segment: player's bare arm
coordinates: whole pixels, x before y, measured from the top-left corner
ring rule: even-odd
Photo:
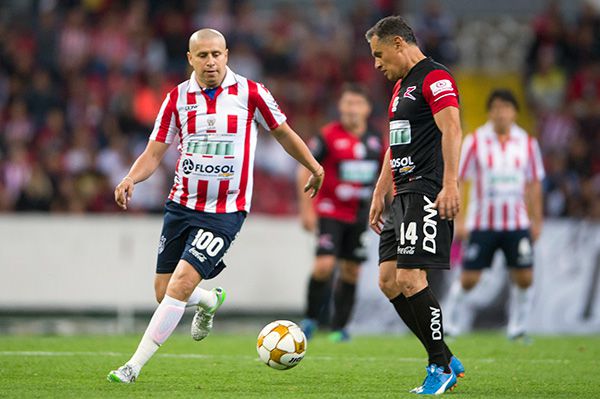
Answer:
[[[137,159],[132,166],[129,172],[117,186],[114,193],[116,202],[123,210],[127,210],[127,203],[131,200],[134,189],[134,184],[145,180],[151,176],[158,167],[164,156],[170,144],[158,142],[150,139],[147,146],[142,154]]]
[[[378,234],[380,234],[383,227],[383,220],[382,215],[385,208],[385,200],[387,195],[391,190],[393,182],[390,161],[389,163],[390,155],[390,148],[386,152],[383,160],[380,174],[374,190],[369,215],[370,228]]]
[[[526,198],[529,217],[531,221],[530,231],[532,241],[535,242],[540,236],[543,223],[543,215],[542,213],[543,207],[542,186],[540,181],[533,181],[526,184]]]
[[[435,122],[442,134],[442,152],[444,163],[444,174],[443,178],[442,189],[439,193],[436,200],[436,206],[442,219],[454,219],[460,210],[460,195],[458,187],[458,170],[462,133],[458,108],[450,106],[441,110],[434,115]]]
[[[309,197],[314,198],[321,187],[324,177],[324,172],[323,168],[314,157],[304,142],[291,128],[286,122],[285,122],[270,132],[290,156],[291,156],[303,165],[311,174],[306,183],[303,190],[305,192],[312,190]]]
[[[296,181],[300,215],[302,226],[305,230],[310,232],[315,231],[317,222],[317,216],[313,206],[313,201],[311,197],[303,195],[305,191],[304,189],[306,182],[311,178],[311,173],[307,168],[300,167],[298,169]]]

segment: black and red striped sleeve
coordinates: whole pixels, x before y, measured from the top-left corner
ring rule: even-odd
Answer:
[[[431,110],[432,114],[435,114],[445,108],[451,106],[459,108],[459,96],[456,83],[451,75],[446,71],[442,69],[438,69],[430,72],[425,76],[422,89],[423,95]]]

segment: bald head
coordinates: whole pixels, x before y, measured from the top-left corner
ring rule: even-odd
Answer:
[[[219,86],[225,77],[227,67],[228,55],[225,38],[219,31],[212,29],[202,29],[193,33],[189,40],[189,50],[187,54],[189,63],[194,69],[197,81],[201,87],[209,88]]]
[[[215,40],[221,42],[223,48],[226,48],[226,40],[223,34],[218,31],[214,29],[207,28],[205,29],[201,29],[195,32],[190,36],[188,45],[190,50],[199,42],[204,41],[211,40]]]

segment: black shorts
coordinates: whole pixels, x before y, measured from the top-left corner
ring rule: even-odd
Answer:
[[[355,223],[349,223],[329,218],[319,218],[319,224],[318,229],[316,255],[333,255],[337,258],[362,263],[367,259],[366,238],[367,222],[368,218],[365,211],[365,215],[361,215]]]
[[[203,279],[210,279],[215,277],[226,267],[222,260],[241,228],[246,216],[246,212],[241,211],[233,213],[220,214],[195,211],[169,200],[165,206],[164,221],[158,251],[156,274],[173,273],[180,259],[188,261],[198,272]]]
[[[416,268],[423,269],[450,269],[450,250],[453,237],[453,222],[449,220],[442,220],[436,208],[432,208],[435,200],[423,194],[413,193],[403,193],[395,196],[391,205],[380,236],[379,253],[379,263],[394,259],[398,262],[396,267],[410,269]]]
[[[503,252],[507,266],[513,268],[531,268],[533,265],[533,247],[529,230],[500,231],[484,230],[474,230],[470,234],[467,242],[465,248],[463,260],[463,269],[468,270],[479,270],[490,267],[495,253],[499,249]]]

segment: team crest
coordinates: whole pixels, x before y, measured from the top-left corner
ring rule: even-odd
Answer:
[[[416,91],[416,86],[413,86],[415,85],[407,87],[407,88],[403,95],[404,98],[408,98],[414,101],[417,99],[411,94],[415,89]]]

